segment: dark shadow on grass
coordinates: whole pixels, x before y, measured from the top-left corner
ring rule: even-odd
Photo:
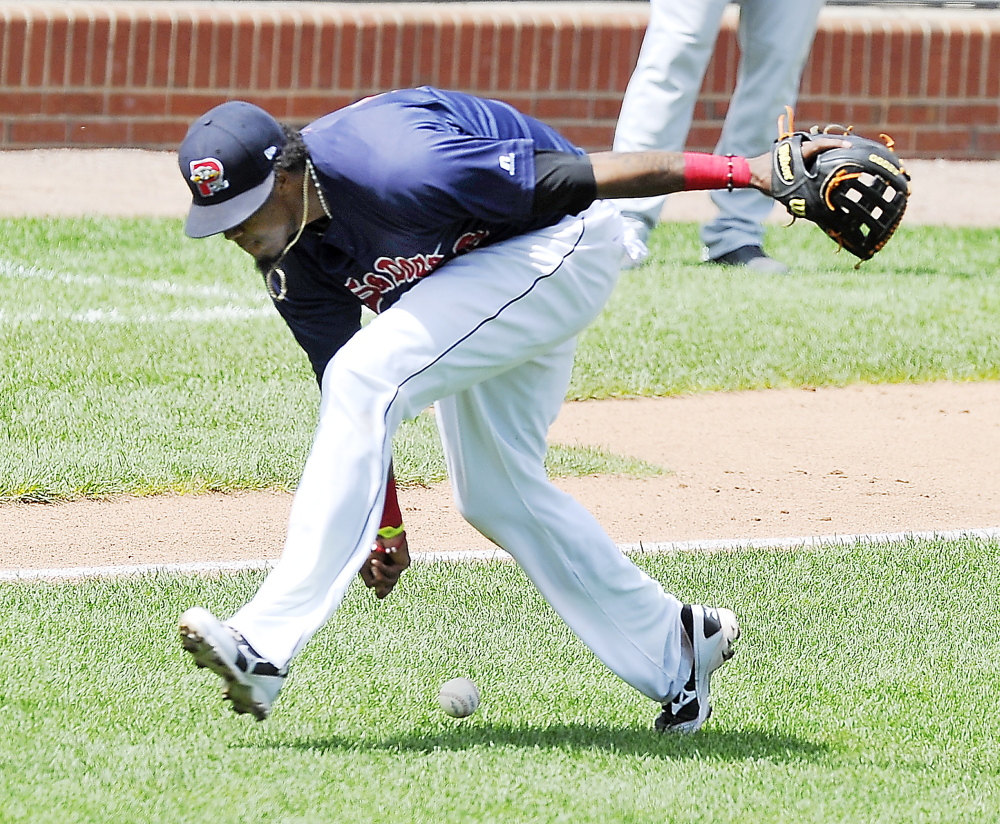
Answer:
[[[289,748],[307,751],[392,751],[430,753],[436,750],[457,751],[493,746],[529,749],[573,750],[578,751],[597,750],[628,755],[647,755],[668,760],[683,758],[714,759],[724,761],[759,759],[782,762],[799,761],[817,761],[827,756],[831,750],[828,745],[765,729],[717,730],[707,728],[694,735],[665,735],[650,729],[642,730],[583,724],[562,724],[542,728],[509,725],[461,726],[435,734],[415,733],[389,737],[379,740],[352,739],[340,736],[267,741],[261,746],[279,749]]]

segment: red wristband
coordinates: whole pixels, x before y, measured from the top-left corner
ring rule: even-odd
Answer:
[[[727,189],[731,191],[735,188],[747,188],[750,182],[750,169],[746,158],[739,156],[721,156],[703,153],[685,152],[683,156],[684,160],[684,190]]]
[[[390,475],[387,480],[387,486],[382,518],[379,528],[396,527],[401,527],[403,519],[402,518],[396,490],[396,484],[394,476]]]

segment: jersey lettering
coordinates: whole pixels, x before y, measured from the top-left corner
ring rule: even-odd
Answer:
[[[381,311],[386,296],[400,287],[411,283],[432,273],[444,260],[444,255],[437,253],[417,254],[410,257],[381,257],[376,260],[373,266],[374,271],[367,273],[360,278],[350,278],[345,282],[349,289],[367,306],[376,312]]]
[[[456,240],[453,246],[453,252],[456,254],[471,250],[479,246],[485,238],[489,236],[489,231],[484,229],[464,233]]]

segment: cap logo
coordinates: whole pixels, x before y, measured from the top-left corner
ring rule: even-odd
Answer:
[[[190,161],[190,181],[196,185],[202,197],[210,197],[224,190],[229,187],[229,181],[225,180],[223,164],[216,157]]]

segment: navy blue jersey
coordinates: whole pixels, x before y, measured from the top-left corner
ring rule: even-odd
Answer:
[[[301,131],[333,217],[321,234],[307,231],[282,262],[288,293],[276,306],[307,353],[318,377],[336,350],[360,327],[360,303],[379,313],[393,304],[407,289],[459,254],[558,222],[565,214],[531,215],[535,181],[534,152],[545,149],[584,154],[549,127],[502,102],[426,87],[391,92],[366,99],[312,122]]]

